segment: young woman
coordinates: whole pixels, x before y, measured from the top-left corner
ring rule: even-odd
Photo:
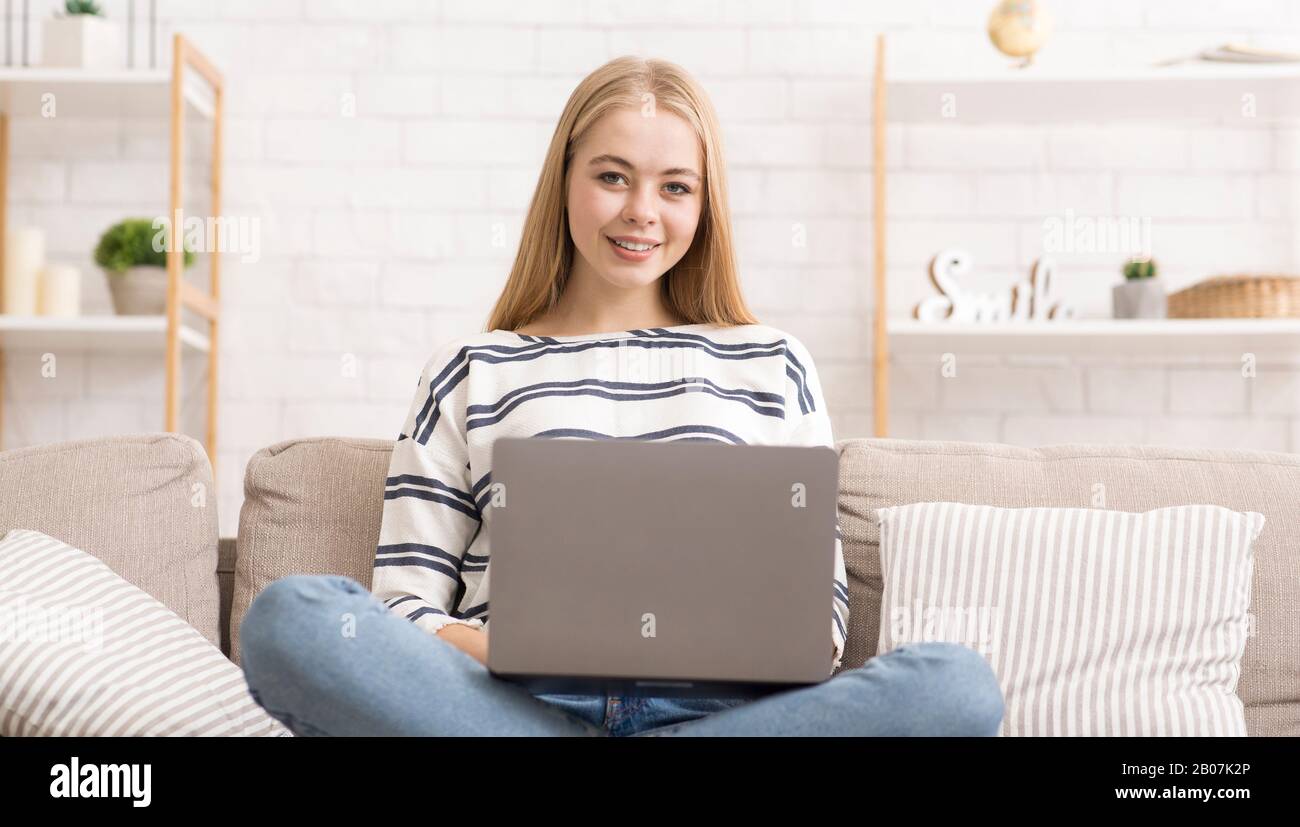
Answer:
[[[391,459],[371,590],[344,576],[290,576],[272,583],[252,604],[241,627],[242,661],[254,698],[297,734],[372,735],[878,735],[911,734],[995,735],[1004,706],[993,671],[975,650],[947,643],[908,644],[813,686],[748,700],[534,694],[488,673],[490,445],[501,436],[706,440],[737,444],[835,445],[812,355],[796,337],[757,322],[742,300],[734,257],[720,134],[712,107],[698,83],[671,62],[623,57],[596,69],[572,93],[554,133],[527,217],[515,263],[485,331],[445,344],[427,362]],[[837,530],[828,636],[834,669],[841,664],[849,613],[847,579]]]

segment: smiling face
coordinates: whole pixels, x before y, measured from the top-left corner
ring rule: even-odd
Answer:
[[[595,287],[639,288],[653,283],[685,255],[695,237],[703,201],[702,159],[697,135],[685,120],[661,108],[646,117],[639,109],[616,109],[600,119],[576,148],[567,176],[567,203],[570,233],[576,252],[570,277]],[[637,249],[620,249],[613,239],[623,239]]]

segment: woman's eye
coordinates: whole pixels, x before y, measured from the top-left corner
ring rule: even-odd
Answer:
[[[624,177],[621,173],[607,172],[599,175],[599,179],[606,183],[613,184],[619,183],[617,181],[608,179],[623,179]],[[669,193],[676,195],[683,195],[690,194],[691,190],[684,184],[674,182],[664,186],[669,187],[677,187],[681,189]]]

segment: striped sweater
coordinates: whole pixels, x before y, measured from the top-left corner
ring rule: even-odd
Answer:
[[[818,375],[809,352],[797,338],[766,325],[691,325],[558,337],[528,335],[497,329],[444,343],[425,365],[390,461],[371,591],[393,612],[431,633],[452,622],[489,629],[489,502],[491,446],[499,436],[521,437],[658,440],[702,440],[738,444],[835,445]],[[850,611],[840,532],[837,524],[830,623],[834,669],[840,666]]]

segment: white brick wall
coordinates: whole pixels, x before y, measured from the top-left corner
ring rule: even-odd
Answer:
[[[229,81],[225,202],[229,214],[261,219],[261,260],[224,263],[219,469],[221,533],[236,533],[244,464],[251,452],[281,439],[322,433],[393,438],[422,363],[438,342],[479,329],[507,273],[545,147],[566,97],[585,73],[618,54],[637,52],[678,60],[702,80],[722,117],[736,233],[747,295],[761,319],[802,337],[819,361],[837,437],[871,433],[871,76],[874,34],[888,32],[893,57],[963,67],[1002,65],[982,33],[992,0],[865,3],[846,0],[679,0],[648,5],[624,0],[160,0],[165,32],[182,30],[223,67]],[[1300,262],[1300,128],[1261,124],[973,125],[889,126],[890,313],[902,317],[931,290],[923,268],[933,254],[951,245],[967,248],[990,289],[1023,277],[1042,248],[1045,216],[1149,216],[1156,250],[1172,289],[1224,270],[1293,270]],[[1295,365],[1265,363],[1251,380],[1234,363],[966,356],[957,377],[942,378],[934,364],[905,362],[894,365],[891,420],[895,436],[1020,442],[1113,441],[1247,446],[1300,451],[1300,374]],[[109,295],[89,256],[101,230],[128,214],[155,214],[165,196],[166,129],[159,122],[13,120],[10,216],[46,228],[51,256],[83,267],[85,313],[108,312]],[[1230,39],[1279,45],[1300,39],[1300,11],[1286,0],[1059,0],[1050,55],[1087,65],[1180,54]],[[5,447],[161,427],[162,357],[60,353],[58,379],[42,379],[33,356],[10,353],[6,369]],[[1060,255],[1059,285],[1085,314],[1107,316],[1119,255]],[[202,436],[202,395],[193,392],[183,408],[188,431]],[[186,388],[203,388],[202,362],[189,359]],[[55,0],[33,2],[35,18],[47,15]],[[125,16],[125,0],[107,0],[110,15]],[[797,227],[808,234],[806,247],[790,243]]]

